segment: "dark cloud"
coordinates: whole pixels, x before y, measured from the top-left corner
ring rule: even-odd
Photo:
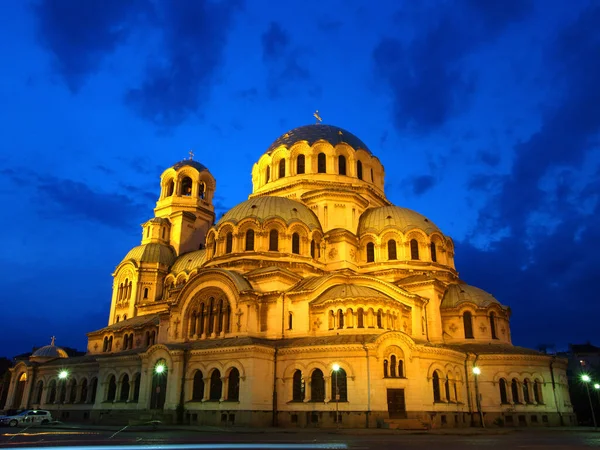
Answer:
[[[419,196],[430,190],[434,186],[436,181],[434,177],[429,175],[423,175],[415,177],[411,181],[412,191],[415,195]]]
[[[211,86],[217,71],[221,66],[228,33],[235,14],[241,7],[241,0],[233,0],[214,2],[207,0],[182,0],[175,2],[165,1],[159,3],[157,10],[158,23],[163,34],[163,50],[160,58],[151,57],[142,83],[139,87],[129,90],[125,97],[126,103],[143,118],[164,128],[168,128],[182,123],[191,114],[199,113],[199,109],[208,98]]]
[[[77,92],[90,74],[98,71],[106,55],[111,53],[126,40],[138,19],[150,11],[149,3],[145,0],[133,0],[129,1],[115,0],[42,0],[33,6],[37,19],[40,42],[55,56],[57,69],[72,92]]]
[[[277,22],[271,22],[267,31],[261,35],[261,39],[263,51],[263,58],[266,60],[277,60],[284,56],[289,46],[289,38],[287,34]]]
[[[483,150],[479,152],[477,156],[479,161],[491,167],[495,167],[499,164],[500,160],[500,156],[498,152],[484,151]]]
[[[407,128],[426,132],[441,126],[455,113],[459,112],[468,105],[470,96],[475,89],[476,80],[471,75],[463,73],[461,62],[473,50],[496,37],[509,24],[523,18],[529,10],[528,3],[518,0],[512,0],[505,2],[467,2],[457,1],[439,5],[430,11],[429,23],[424,23],[413,40],[406,42],[394,36],[383,38],[373,51],[376,75],[386,81],[392,94],[394,120],[397,127],[401,129]],[[480,6],[479,3],[495,3],[489,6]],[[400,14],[399,17],[410,17],[410,14]]]

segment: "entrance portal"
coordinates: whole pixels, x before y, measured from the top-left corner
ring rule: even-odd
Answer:
[[[389,418],[392,419],[397,419],[406,418],[406,409],[405,400],[404,389],[387,389],[387,398]]]

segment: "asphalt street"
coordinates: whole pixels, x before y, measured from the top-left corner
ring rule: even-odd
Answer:
[[[75,428],[0,428],[0,447],[8,448],[73,446],[104,446],[110,448],[135,445],[147,447],[178,450],[185,449],[240,449],[244,448],[265,449],[287,448],[294,449],[374,449],[378,450],[397,449],[442,449],[446,450],[487,448],[502,449],[572,449],[600,447],[600,433],[589,430],[498,430],[480,431],[471,429],[413,433],[390,430],[317,430],[295,429],[291,430],[273,429],[209,429],[205,428],[153,429],[149,427],[107,429],[91,426]]]

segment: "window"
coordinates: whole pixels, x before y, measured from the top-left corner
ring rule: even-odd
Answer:
[[[285,177],[285,159],[281,159],[279,162],[279,178],[281,178]]]
[[[278,251],[278,234],[277,230],[273,229],[269,231],[269,251]]]
[[[379,328],[383,328],[383,314],[381,310],[378,310],[377,315],[377,327]]]
[[[371,177],[371,181],[374,182],[374,172],[372,167],[370,171]]]
[[[472,325],[472,315],[469,311],[465,311],[463,315],[463,319],[465,338],[468,339],[472,339],[474,338]]]
[[[87,402],[88,392],[88,383],[87,378],[84,378],[82,381],[81,386],[81,390],[80,403],[85,403]]]
[[[193,185],[191,178],[187,177],[186,177],[182,180],[181,185],[181,195],[186,196],[191,196],[192,194],[192,183]]]
[[[144,299],[148,299],[149,290],[148,288],[144,288],[144,293],[143,297]]]
[[[116,391],[117,387],[115,375],[111,375],[110,379],[109,379],[107,395],[107,401],[114,401],[116,396]]]
[[[348,401],[347,390],[347,375],[344,369],[340,368],[336,371],[333,371],[331,381],[331,399],[340,401],[344,402]]]
[[[434,262],[437,262],[436,247],[434,242],[431,242],[430,245],[431,256],[431,260]]]
[[[518,379],[514,378],[511,383],[511,391],[513,399],[513,403],[521,403],[519,400],[519,394]]]
[[[141,379],[141,374],[137,372],[134,376],[133,381],[133,402],[138,402],[139,400],[140,385]]]
[[[255,235],[254,230],[250,229],[246,231],[245,246],[245,250],[248,251],[253,251],[254,249],[254,239]]]
[[[337,328],[339,329],[343,329],[344,327],[344,315],[342,310],[340,308],[337,313],[337,324],[338,324]]]
[[[292,253],[296,254],[300,254],[300,243],[299,234],[297,233],[293,233],[292,236]]]
[[[419,258],[419,253],[418,242],[416,239],[412,239],[410,242],[411,255],[411,259],[414,260],[418,260]]]
[[[361,161],[357,161],[357,178],[361,180],[363,179],[363,172],[362,163]]]
[[[302,376],[302,373],[299,369],[294,372],[293,378],[292,397],[292,401],[296,402],[300,402],[304,401],[305,395],[305,387],[304,380]]]
[[[299,174],[304,174],[305,172],[305,155],[301,154],[297,156],[297,168],[296,173]]]
[[[384,378],[386,378],[388,377],[388,373],[389,363],[387,359],[385,359],[384,362]]]
[[[490,323],[490,327],[492,339],[497,339],[495,319],[495,313],[493,312],[491,312],[489,317]]]
[[[394,355],[392,355],[390,359],[390,365],[389,367],[390,371],[390,377],[396,377],[396,356]]]
[[[524,403],[531,403],[531,401],[529,391],[529,381],[525,379],[522,385],[523,395],[523,399]]]
[[[357,312],[357,328],[364,328],[364,310],[361,308],[359,308]]]
[[[126,374],[124,374],[121,383],[120,401],[127,401],[129,397],[130,386],[129,381],[129,376]]]
[[[542,389],[542,385],[540,381],[535,379],[533,387],[534,399],[536,403],[541,404],[543,403]]]
[[[56,400],[56,396],[57,392],[56,387],[56,380],[51,380],[49,385],[47,397],[47,403],[54,403]]]
[[[270,180],[270,166],[267,166],[266,168],[265,183],[268,183]]]
[[[506,382],[502,377],[499,382],[499,387],[501,404],[508,404],[507,389]]]
[[[312,372],[311,379],[311,401],[316,402],[323,402],[325,398],[324,382],[324,378],[323,373],[320,369],[316,369]]]
[[[369,242],[366,247],[367,258],[367,262],[374,262],[374,243],[370,242]]]
[[[341,175],[346,175],[346,160],[345,156],[341,155],[339,155],[338,158],[338,173]]]
[[[397,259],[397,255],[396,242],[395,240],[389,240],[388,243],[388,259],[391,260],[395,260]]]
[[[318,156],[318,173],[326,173],[326,155],[323,153],[319,153]]]
[[[74,403],[76,402],[77,388],[77,384],[76,380],[73,380],[70,387],[69,399],[69,403],[73,404]]]
[[[238,368],[232,368],[230,372],[228,377],[228,381],[227,400],[232,401],[239,401],[240,376]]]
[[[232,232],[228,232],[226,235],[226,246],[225,253],[228,254],[232,252]]]
[[[214,401],[218,401],[221,399],[222,389],[222,382],[219,370],[215,369],[211,375],[210,381],[209,400]]]
[[[90,390],[91,394],[90,403],[95,403],[97,390],[98,380],[97,378],[93,378],[90,384]]]
[[[204,384],[203,373],[199,370],[197,370],[194,375],[193,381],[192,394],[192,401],[202,401],[204,397]]]
[[[39,404],[38,405],[42,402],[43,386],[43,380],[42,382],[41,380],[37,382],[36,393],[35,400],[35,404]]]
[[[290,312],[288,312],[288,330],[292,330],[293,328],[293,314]]]
[[[441,402],[440,388],[439,379],[439,375],[437,371],[435,371],[432,376],[433,392],[434,402]]]
[[[397,376],[401,378],[404,378],[404,370],[403,361],[404,360],[400,359],[398,361],[398,367]],[[456,389],[456,386],[455,387]]]
[[[310,247],[310,253],[312,258],[314,259],[315,257],[315,241],[313,240],[311,240]]]

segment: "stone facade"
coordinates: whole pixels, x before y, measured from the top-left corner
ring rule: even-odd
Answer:
[[[46,348],[45,355],[14,365],[6,408],[41,407],[69,419],[119,422],[157,418],[203,424],[245,424],[250,425],[376,427],[392,420],[413,419],[430,426],[469,426],[483,419],[486,424],[556,425],[573,423],[566,376],[566,361],[512,345],[509,325],[510,310],[489,294],[460,280],[454,265],[454,244],[433,222],[414,211],[392,205],[384,195],[384,167],[359,139],[339,127],[313,125],[294,129],[279,138],[252,168],[253,194],[216,221],[212,201],[217,184],[207,168],[189,158],[163,172],[155,216],[143,225],[141,245],[130,250],[114,271],[113,294],[107,327],[88,334],[87,355],[69,359]]]

